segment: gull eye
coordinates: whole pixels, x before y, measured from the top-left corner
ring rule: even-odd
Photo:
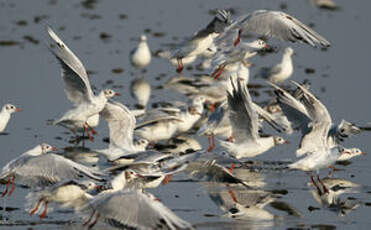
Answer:
[[[345,132],[345,130],[346,129],[342,128],[340,130],[341,133]]]

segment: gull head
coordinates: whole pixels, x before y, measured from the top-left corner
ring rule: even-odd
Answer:
[[[275,145],[285,144],[289,144],[289,141],[287,141],[283,138],[279,136],[275,136],[273,137]]]
[[[250,43],[248,43],[249,46],[256,49],[260,49],[258,50],[265,48],[270,48],[270,47],[264,40],[260,39],[259,39],[257,40],[256,40]]]
[[[131,181],[137,178],[142,177],[142,175],[138,173],[133,170],[129,169],[128,169],[126,170],[125,171],[125,177],[126,181]]]
[[[145,35],[141,35],[141,39],[140,37],[141,41],[147,41],[147,39]]]
[[[288,47],[284,50],[284,54],[287,55],[289,55],[290,56],[294,54],[294,50],[290,47]]]
[[[149,141],[145,139],[142,138],[140,139],[135,142],[135,147],[136,145],[137,150],[141,151],[145,151],[145,150],[149,143]]]
[[[58,149],[56,148],[51,146],[51,145],[44,143],[43,143],[40,145],[42,154],[43,154],[47,153],[51,151],[55,151]]]
[[[267,111],[272,114],[282,112],[281,107],[277,104],[272,104],[267,106]]]
[[[81,184],[82,189],[86,191],[91,191],[97,188],[98,187],[97,184],[92,181],[86,180],[84,181],[82,181]]]
[[[349,148],[351,149],[346,149],[349,154],[353,157],[360,155],[366,155],[366,153],[362,151],[358,148]]]
[[[359,134],[361,131],[361,129],[355,125],[347,121],[343,120],[342,121],[338,127],[338,134],[342,137],[344,138],[350,136],[350,135]]]
[[[20,112],[21,110],[22,109],[18,108],[15,106],[11,104],[5,104],[3,107],[3,111],[5,111],[10,114],[14,113],[15,112]]]
[[[111,89],[105,89],[104,92],[105,97],[108,99],[109,99],[115,96],[120,96],[120,94]]]

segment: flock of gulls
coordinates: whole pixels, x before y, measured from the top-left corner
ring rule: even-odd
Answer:
[[[103,89],[98,93],[93,93],[86,69],[78,58],[51,28],[47,27],[50,42],[48,48],[61,66],[66,95],[73,105],[63,116],[54,120],[51,124],[66,128],[74,134],[73,141],[77,150],[87,149],[79,146],[93,142],[98,133],[95,129],[101,116],[109,127],[109,146],[105,149],[89,150],[103,159],[104,168],[85,165],[58,153],[58,149],[44,143],[37,145],[6,164],[2,169],[0,177],[5,183],[5,189],[2,193],[3,198],[11,196],[17,185],[27,186],[30,191],[27,197],[26,209],[30,215],[39,215],[42,220],[52,211],[51,206],[76,212],[83,228],[91,229],[101,221],[118,228],[141,229],[195,229],[193,225],[179,217],[146,189],[169,183],[173,174],[182,172],[191,177],[210,182],[208,186],[211,198],[226,212],[226,216],[237,219],[273,219],[274,215],[263,209],[267,204],[277,201],[279,195],[260,188],[259,179],[250,176],[255,166],[251,163],[250,159],[289,142],[275,134],[300,135],[301,139],[296,151],[297,161],[281,165],[281,170],[301,170],[308,174],[320,201],[331,205],[335,198],[334,181],[319,178],[319,170],[329,168],[336,170],[334,164],[365,153],[357,148],[346,148],[340,143],[348,137],[359,134],[362,128],[344,120],[338,124],[334,123],[325,105],[312,93],[308,82],[299,83],[294,81],[287,82],[294,72],[292,60],[293,48],[284,49],[281,62],[263,70],[261,74],[272,91],[271,100],[264,105],[255,103],[250,95],[251,90],[247,86],[249,79],[250,58],[271,48],[266,38],[278,39],[286,42],[298,42],[312,46],[329,47],[330,42],[294,17],[279,11],[258,10],[233,19],[227,10],[217,10],[215,16],[208,25],[172,50],[162,52],[158,55],[170,61],[178,75],[166,82],[163,90],[175,90],[189,97],[189,102],[157,102],[149,109],[147,105],[150,98],[151,87],[144,78],[137,77],[131,85],[132,96],[137,99],[137,106],[132,109],[113,99],[118,93],[111,89]],[[151,61],[151,52],[144,34],[139,44],[130,54],[132,64],[139,69],[147,68]],[[201,68],[209,73],[192,77],[185,77],[181,74],[187,66],[198,58],[202,59]],[[12,113],[20,111],[15,105],[5,104],[0,112],[0,132],[4,131]],[[203,150],[202,146],[192,143],[189,135],[207,136],[210,145]],[[275,135],[268,135],[262,131],[265,125],[272,127],[271,132]],[[299,212],[292,207],[287,212],[300,217]],[[249,42],[243,40],[257,35],[263,37]],[[218,143],[223,151],[214,151]]]

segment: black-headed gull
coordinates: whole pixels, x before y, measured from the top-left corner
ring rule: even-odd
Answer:
[[[11,115],[12,113],[21,111],[21,109],[11,104],[4,104],[0,112],[0,133],[4,131],[11,117]]]
[[[93,228],[98,221],[101,220],[115,226],[124,227],[132,229],[173,229],[171,230],[180,229],[193,229],[192,225],[176,216],[170,209],[165,206],[155,197],[151,194],[135,190],[124,190],[116,192],[102,195],[96,197],[81,211],[81,215],[86,216],[86,221],[83,226],[89,226],[89,229]]]
[[[72,131],[76,132],[76,128],[83,127],[90,140],[94,140],[93,139],[88,130],[91,129],[93,134],[96,134],[95,130],[87,123],[88,118],[99,113],[104,107],[107,102],[111,97],[120,95],[111,89],[106,89],[102,91],[97,95],[94,94],[91,88],[87,73],[82,63],[78,58],[63,42],[54,32],[49,26],[47,31],[53,42],[50,46],[50,49],[62,66],[62,77],[65,83],[65,91],[69,100],[74,104],[74,108],[68,111],[59,119],[53,122],[55,125],[64,124],[63,126],[72,126]]]
[[[283,202],[279,201],[280,196],[267,191],[259,190],[243,189],[239,188],[229,187],[221,191],[216,190],[212,185],[209,189],[209,196],[223,211],[227,212],[226,215],[231,218],[240,220],[259,221],[267,221],[275,219],[280,216],[275,215],[270,211],[264,209],[268,204],[275,203],[279,202],[285,206],[285,209],[280,211],[285,211],[291,215],[298,216],[302,215],[296,210],[288,204]]]
[[[272,67],[268,70],[267,71],[266,76],[262,76],[268,78],[268,80],[272,82],[281,84],[282,83],[286,80],[292,76],[293,70],[292,56],[294,52],[292,48],[291,47],[287,47],[284,51],[282,59],[280,63]]]
[[[29,193],[26,197],[27,202],[26,206],[26,210],[30,213],[31,216],[37,213],[40,213],[40,219],[45,218],[46,216],[51,210],[50,204],[53,203],[60,204],[62,208],[72,208],[77,210],[85,205],[85,204],[94,197],[86,192],[97,188],[97,186],[94,182],[90,181],[85,181],[67,180],[48,187],[42,189],[37,191],[33,191]]]
[[[224,71],[233,72],[237,71],[240,63],[241,63],[248,67],[247,59],[252,57],[256,55],[257,51],[270,46],[264,41],[259,39],[249,43],[242,43],[237,47],[230,47],[219,52],[214,56],[212,63],[213,68],[212,71],[212,77],[219,78]]]
[[[330,148],[326,145],[327,141],[327,136],[321,137],[322,141],[324,142],[323,147],[319,148],[311,154],[287,166],[292,169],[298,169],[307,172],[310,176],[312,182],[314,186],[318,187],[317,183],[315,182],[313,177],[312,172],[316,172],[318,181],[322,186],[325,192],[328,193],[328,190],[319,177],[319,173],[320,169],[327,168],[335,164],[337,160],[343,154],[350,154],[349,150],[347,150],[340,146],[337,146]]]
[[[122,104],[118,102],[111,101],[107,103],[105,107],[100,114],[108,124],[110,136],[109,137],[110,141],[108,149],[97,150],[95,151],[106,155],[109,160],[116,159],[121,156],[142,151],[147,145],[149,141],[142,139],[135,144],[134,141],[134,131],[136,120],[134,116],[128,108]]]
[[[339,144],[343,138],[360,133],[360,129],[350,122],[343,121],[338,125],[333,125],[331,117],[325,106],[307,89],[296,82],[291,81],[303,92],[299,100],[286,91],[273,83],[268,83],[276,89],[275,92],[276,96],[282,110],[287,117],[294,129],[300,129],[302,136],[300,147],[296,152],[297,157],[305,154],[314,152],[318,149],[323,148],[323,135],[327,135],[326,145],[331,148]]]
[[[255,33],[260,35],[272,37],[282,40],[293,42],[301,42],[306,43],[312,46],[321,45],[319,46],[326,47],[330,46],[330,42],[301,22],[292,16],[280,11],[260,10],[253,11],[254,12],[240,16],[229,26],[225,30],[225,34],[228,34],[230,30],[230,32],[235,33],[237,32],[237,37],[234,43],[235,47],[240,41],[240,37],[243,32],[246,32],[251,34]],[[236,30],[237,28],[238,32]]]
[[[15,188],[15,180],[20,184],[34,187],[42,187],[57,183],[63,180],[79,179],[83,176],[96,180],[101,181],[104,174],[102,172],[67,159],[57,154],[47,153],[51,151],[55,151],[56,149],[47,144],[40,144],[11,161],[3,167],[0,176],[0,180],[8,179],[6,190],[2,194],[4,197],[7,193],[11,181],[13,186],[9,192],[10,197]]]
[[[366,155],[367,154],[358,148],[350,148],[345,150],[350,154],[343,154],[336,160],[339,161],[346,161],[352,159],[354,157],[362,155]]]
[[[147,43],[147,38],[145,35],[141,35],[140,42],[136,48],[131,51],[130,56],[131,63],[136,67],[139,68],[145,68],[151,61],[151,52]]]
[[[139,137],[148,140],[151,144],[162,140],[166,140],[171,138],[175,134],[177,130],[176,122],[184,122],[178,117],[177,113],[166,111],[155,109],[153,109],[146,112],[141,120],[137,124],[135,128],[135,135]]]
[[[238,81],[237,86],[232,82],[233,91],[228,92],[228,103],[230,111],[230,119],[232,126],[235,139],[235,143],[229,142],[221,141],[221,145],[227,149],[231,154],[237,158],[253,157],[261,154],[267,151],[276,145],[288,143],[281,137],[276,136],[262,137],[259,136],[259,123],[258,114],[254,108],[247,86]]]
[[[213,45],[214,39],[221,34],[224,30],[224,28],[230,24],[230,12],[223,10],[218,10],[216,15],[213,20],[209,23],[207,27],[203,29],[198,32],[190,39],[179,45],[179,46],[172,54],[170,58],[176,58],[178,62],[177,72],[180,73],[183,71],[183,66],[182,59],[187,57],[196,56],[202,53]]]

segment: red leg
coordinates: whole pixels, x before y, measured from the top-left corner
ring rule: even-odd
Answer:
[[[234,43],[234,46],[236,46],[240,43],[242,31],[242,29],[239,29],[238,34],[238,36]]]
[[[230,134],[232,135],[226,140],[233,143],[234,141],[234,133]]]
[[[322,192],[317,184],[314,180],[313,176],[311,175],[310,177],[313,184],[316,188],[320,196],[322,195]]]
[[[87,221],[83,224],[83,227],[87,226],[87,225],[92,219],[96,212],[95,209],[94,211]]]
[[[92,229],[96,224],[100,216],[100,215],[101,214],[97,213],[96,217],[93,223],[89,225],[88,229]]]
[[[215,135],[212,135],[212,144],[214,150],[215,147]]]
[[[229,189],[228,192],[231,196],[232,200],[236,203],[238,203],[238,201],[235,194],[234,194],[233,190]]]
[[[94,140],[92,136],[90,134],[86,126],[84,124],[84,131],[88,136],[89,140],[92,142],[94,142]]]
[[[40,219],[42,219],[46,217],[47,213],[48,205],[48,201],[45,201],[44,199],[44,210],[42,214],[40,215]]]
[[[172,178],[172,174],[168,174],[170,175],[166,175],[162,183],[163,186],[169,183]]]
[[[10,197],[11,196],[15,189],[15,176],[12,176],[12,187],[8,195]]]
[[[43,200],[44,199],[40,199],[37,204],[35,208],[30,212],[30,216],[34,215],[38,210]]]
[[[216,71],[213,71],[215,72],[211,75],[214,76],[215,79],[217,79],[221,76],[224,71],[225,65],[221,65]]]
[[[7,182],[5,191],[2,193],[2,197],[3,197],[8,193],[8,189],[10,184],[11,177],[9,177]]]
[[[235,165],[236,164],[232,163],[230,169],[229,167],[229,172],[232,173],[233,173],[233,172]]]
[[[85,121],[86,126],[90,129],[93,135],[99,134],[97,132],[97,131],[86,122]]]
[[[329,191],[325,185],[324,185],[319,176],[317,176],[317,180],[319,181],[322,186],[325,193],[329,193]]]
[[[211,137],[212,136],[208,136],[208,144],[209,146],[207,151],[209,152],[212,151]]]
[[[177,73],[182,73],[182,72],[184,68],[182,61],[182,59],[181,58],[177,58],[178,66],[176,70]]]
[[[213,112],[215,112],[215,103],[212,103],[210,107],[210,110]]]

